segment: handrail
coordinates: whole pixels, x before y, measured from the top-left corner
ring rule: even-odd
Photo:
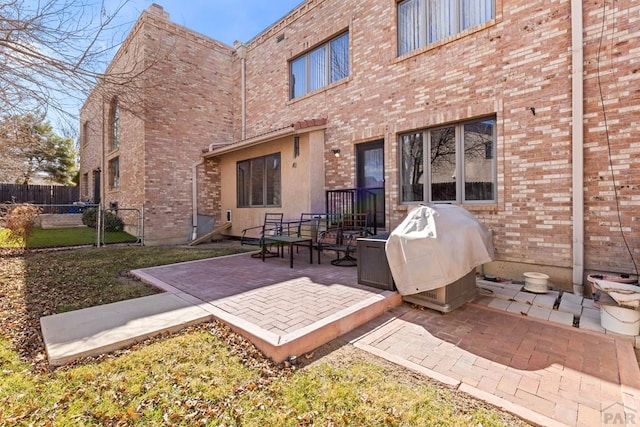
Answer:
[[[368,223],[374,228],[372,234],[377,234],[377,195],[373,190],[384,190],[383,186],[378,188],[355,188],[328,190],[326,192],[326,212],[332,214],[346,214],[367,213],[369,217]]]

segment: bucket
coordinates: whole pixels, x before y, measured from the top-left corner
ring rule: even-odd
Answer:
[[[548,282],[549,276],[545,274],[536,272],[525,272],[523,274],[525,278],[525,284],[524,289],[530,292],[537,293],[544,293],[548,292]]]
[[[601,326],[605,329],[609,331],[625,335],[635,336],[640,334],[640,311],[639,311],[617,306],[601,305]]]

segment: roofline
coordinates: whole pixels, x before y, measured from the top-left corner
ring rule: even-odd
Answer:
[[[235,143],[231,143],[219,148],[212,148],[217,144],[215,143],[210,145],[207,151],[202,154],[202,158],[206,159],[215,158],[230,153],[238,151],[286,137],[309,133],[313,131],[322,130],[326,129],[326,120],[325,123],[318,124],[313,126],[301,127],[299,122],[277,130]]]

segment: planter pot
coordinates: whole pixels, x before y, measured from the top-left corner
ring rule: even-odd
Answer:
[[[635,336],[640,334],[640,311],[639,311],[617,306],[601,305],[601,326],[605,329],[609,331],[625,335]]]
[[[545,274],[536,272],[525,272],[523,274],[525,278],[525,284],[524,289],[530,292],[537,293],[548,293],[548,282],[549,276]]]

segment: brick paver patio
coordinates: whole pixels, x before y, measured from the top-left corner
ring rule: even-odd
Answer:
[[[626,421],[640,423],[640,373],[631,341],[620,337],[582,330],[506,312],[471,303],[444,315],[432,310],[402,305],[355,329],[343,336],[358,347],[444,382],[541,425],[607,425],[626,417]],[[166,289],[173,292],[183,292],[271,333],[281,335],[299,331],[306,332],[306,328],[384,291],[357,284],[356,269],[331,266],[327,261],[322,265],[309,265],[307,256],[301,253],[295,257],[294,268],[289,268],[287,259],[272,258],[263,262],[246,254],[142,270],[166,284]]]

